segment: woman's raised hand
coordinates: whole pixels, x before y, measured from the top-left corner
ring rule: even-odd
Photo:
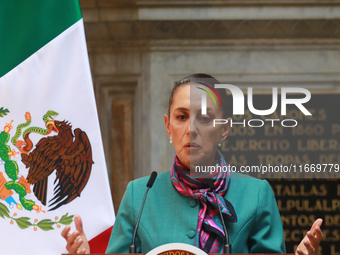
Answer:
[[[81,218],[79,215],[75,215],[74,218],[75,225],[76,229],[73,233],[69,233],[71,228],[69,225],[65,227],[61,233],[61,234],[65,239],[67,242],[66,248],[69,253],[72,254],[90,254],[90,248],[85,234],[83,230],[83,227]]]
[[[297,248],[295,255],[315,255],[317,254],[319,245],[321,240],[323,236],[323,234],[321,230],[321,226],[323,221],[322,219],[317,219],[312,226],[310,230],[311,231],[308,231],[306,235],[300,243],[298,247]]]

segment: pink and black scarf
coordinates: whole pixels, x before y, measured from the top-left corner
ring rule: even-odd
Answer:
[[[208,253],[218,253],[222,251],[224,237],[224,233],[218,209],[216,206],[216,198],[213,192],[208,187],[207,182],[202,178],[202,173],[198,176],[194,176],[186,167],[181,164],[177,156],[175,156],[175,161],[171,169],[171,181],[177,191],[186,196],[199,200],[199,209],[197,231],[194,245],[199,248]],[[225,221],[236,222],[237,218],[235,211],[231,203],[224,198],[230,184],[231,176],[229,169],[226,171],[219,171],[213,178],[216,189],[217,199],[222,211],[223,216]],[[221,169],[227,169],[226,163],[223,157],[219,151],[217,151],[216,159],[217,163],[216,166],[221,166]]]

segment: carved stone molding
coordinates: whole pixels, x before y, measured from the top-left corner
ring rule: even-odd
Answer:
[[[208,52],[213,51],[247,51],[251,50],[272,51],[291,50],[289,51],[304,50],[302,51],[311,50],[340,50],[340,39],[297,39],[293,40],[289,39],[273,40],[254,39],[250,40],[171,40],[147,41],[123,41],[101,42],[89,42],[88,45],[89,54],[117,52],[146,52],[161,51],[165,52],[170,51],[174,52],[179,51],[184,51],[188,52],[193,51],[204,51]]]
[[[278,39],[289,38],[293,39],[310,38],[340,38],[340,20],[270,20],[266,21],[258,20],[234,20],[232,21],[127,21],[99,23],[86,23],[85,26],[87,40],[90,42],[104,41],[117,41],[144,40],[189,39],[193,40],[198,39],[260,39]]]
[[[216,6],[303,6],[330,6],[339,5],[340,1],[336,0],[335,1],[327,0],[323,1],[315,0],[227,0],[229,1],[223,0],[179,0],[138,0],[137,3],[138,6],[156,7],[157,6],[203,6],[207,7]]]
[[[248,6],[302,6],[331,6],[340,5],[340,0],[322,0],[324,1],[316,0],[80,0],[80,3],[83,8],[88,7],[142,7],[163,7],[186,6]]]
[[[166,45],[170,47],[174,45],[189,46],[220,46],[268,44],[276,45],[305,44],[310,44],[316,46],[321,43],[322,46],[333,45],[339,45],[340,33],[340,20],[234,20],[232,21],[128,21],[97,23],[95,22],[85,23],[85,28],[87,40],[89,48],[106,48],[143,47],[147,50],[154,46],[159,46]]]

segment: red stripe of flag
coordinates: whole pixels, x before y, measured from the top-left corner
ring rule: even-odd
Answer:
[[[96,253],[105,254],[108,244],[111,234],[113,226],[106,230],[90,240],[89,242],[91,253]]]

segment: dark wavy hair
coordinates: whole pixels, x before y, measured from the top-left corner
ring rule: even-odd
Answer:
[[[180,87],[190,84],[190,82],[193,82],[206,84],[212,87],[213,89],[215,84],[220,84],[220,83],[217,79],[210,75],[202,73],[196,73],[183,78],[175,84],[170,95],[169,101],[168,114],[170,117],[170,108],[173,102],[173,98],[176,90]],[[226,90],[224,89],[215,89],[218,95],[220,96],[222,104],[221,109],[222,107],[223,113],[223,118],[227,118],[228,117],[227,106],[227,97]]]

